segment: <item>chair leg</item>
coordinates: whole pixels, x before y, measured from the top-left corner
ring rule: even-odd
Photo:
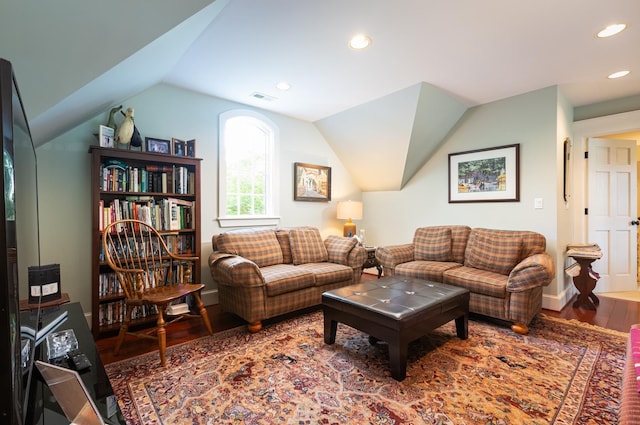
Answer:
[[[210,335],[213,335],[213,330],[209,319],[208,314],[199,294],[198,293],[194,293],[194,299],[195,297],[197,307],[204,323]]]
[[[157,307],[158,311],[157,320],[157,336],[159,351],[160,356],[161,366],[166,366],[166,323],[164,319],[164,313],[166,305],[162,306],[158,305]]]
[[[125,311],[124,318],[121,324],[118,337],[116,344],[114,348],[114,355],[118,355],[125,338],[128,331],[129,324],[131,320],[132,309],[129,306],[125,305]]]

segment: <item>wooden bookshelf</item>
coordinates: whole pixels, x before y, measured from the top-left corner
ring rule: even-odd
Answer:
[[[102,229],[111,221],[122,218],[136,218],[151,222],[166,238],[168,243],[176,253],[190,254],[201,257],[200,213],[201,209],[200,193],[201,159],[181,156],[93,146],[88,150],[92,157],[91,175],[92,205],[91,235],[92,239],[92,333],[96,339],[112,335],[118,331],[122,315],[124,299],[114,274],[104,259],[102,245]],[[143,326],[156,321],[155,313],[141,310],[131,326]],[[201,262],[200,258],[192,270],[193,282],[201,282]]]

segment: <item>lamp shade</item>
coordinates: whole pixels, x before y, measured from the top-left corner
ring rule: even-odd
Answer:
[[[358,201],[340,201],[337,205],[337,219],[362,219],[363,215],[363,206],[362,202]]]

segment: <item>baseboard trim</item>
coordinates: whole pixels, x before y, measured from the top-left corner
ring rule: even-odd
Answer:
[[[219,294],[217,289],[212,289],[210,290],[203,290],[201,294],[201,296],[202,300],[206,307],[207,306],[213,305],[219,303]]]
[[[577,292],[577,289],[572,285],[563,290],[560,294],[551,296],[543,294],[542,307],[545,309],[556,311],[561,311],[569,302]]]

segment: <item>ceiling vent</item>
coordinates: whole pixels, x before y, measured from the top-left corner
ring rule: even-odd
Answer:
[[[252,92],[250,96],[256,99],[262,100],[264,101],[271,102],[277,100],[277,98],[263,93],[257,92]]]

